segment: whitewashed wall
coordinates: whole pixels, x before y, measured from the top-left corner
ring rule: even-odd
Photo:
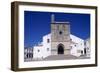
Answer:
[[[50,55],[51,55],[51,34],[48,34],[44,36],[43,39],[43,45],[44,53],[44,57],[46,57]],[[48,44],[47,39],[49,39],[49,43]],[[47,49],[48,48],[50,49]]]
[[[43,36],[43,40],[42,45],[34,46],[34,50],[33,53],[34,57],[32,58],[36,59],[40,59],[45,58],[51,55],[51,34],[46,34],[48,35]],[[77,57],[84,54],[84,40],[78,37],[71,34],[70,33],[71,40],[72,38],[71,49],[71,55],[77,56]],[[48,44],[47,39],[49,39],[49,43]],[[83,54],[80,52],[83,51]],[[39,50],[39,51],[38,52],[38,50]]]
[[[43,46],[34,46],[33,54],[33,58],[37,60],[38,59],[42,59],[43,57]]]
[[[33,53],[34,57],[33,58],[37,60],[37,59],[41,59],[45,58],[50,55],[51,55],[51,34],[50,34],[43,36],[43,41],[41,45],[34,46],[34,50]],[[49,43],[48,44],[47,39],[49,39]]]
[[[71,54],[75,56],[79,56],[82,55],[81,52],[82,50],[84,55],[84,40],[78,37],[71,34],[70,35],[70,36],[72,40],[71,47],[72,45]]]

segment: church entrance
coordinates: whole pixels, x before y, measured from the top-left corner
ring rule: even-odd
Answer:
[[[64,54],[64,48],[63,44],[59,44],[58,47],[58,54]]]

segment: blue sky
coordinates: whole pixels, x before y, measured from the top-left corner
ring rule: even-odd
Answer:
[[[24,11],[24,24],[25,22],[24,27],[24,46],[26,47],[33,46],[39,42],[43,41],[42,40],[42,37],[47,34],[51,32],[50,28],[51,22],[51,15],[54,14],[55,16],[55,21],[63,21],[67,22],[66,21],[70,22],[70,26],[71,34],[75,35],[83,39],[85,39],[89,37],[90,37],[90,14],[81,14],[77,13],[79,14],[73,13],[66,13],[50,12],[40,12],[28,11]]]

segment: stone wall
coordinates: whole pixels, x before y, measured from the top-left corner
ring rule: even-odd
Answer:
[[[51,26],[51,54],[53,55],[57,55],[58,53],[58,46],[59,44],[63,44],[64,54],[70,54],[70,27],[69,23],[52,23]]]

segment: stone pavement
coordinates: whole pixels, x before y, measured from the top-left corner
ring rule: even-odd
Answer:
[[[71,60],[78,59],[89,59],[89,57],[83,56],[78,57],[71,55],[53,55],[49,56],[42,60],[70,60],[73,59]]]
[[[73,59],[77,59],[78,57],[71,55],[52,55],[47,57],[43,60],[68,60]]]
[[[35,60],[34,59],[30,60],[25,60],[26,62],[37,61],[44,61],[57,60],[69,60],[82,59],[90,59],[90,57],[86,57],[85,55],[79,56],[81,57],[77,57],[72,55],[64,55],[58,54],[60,55],[51,55],[43,59],[39,59]]]

